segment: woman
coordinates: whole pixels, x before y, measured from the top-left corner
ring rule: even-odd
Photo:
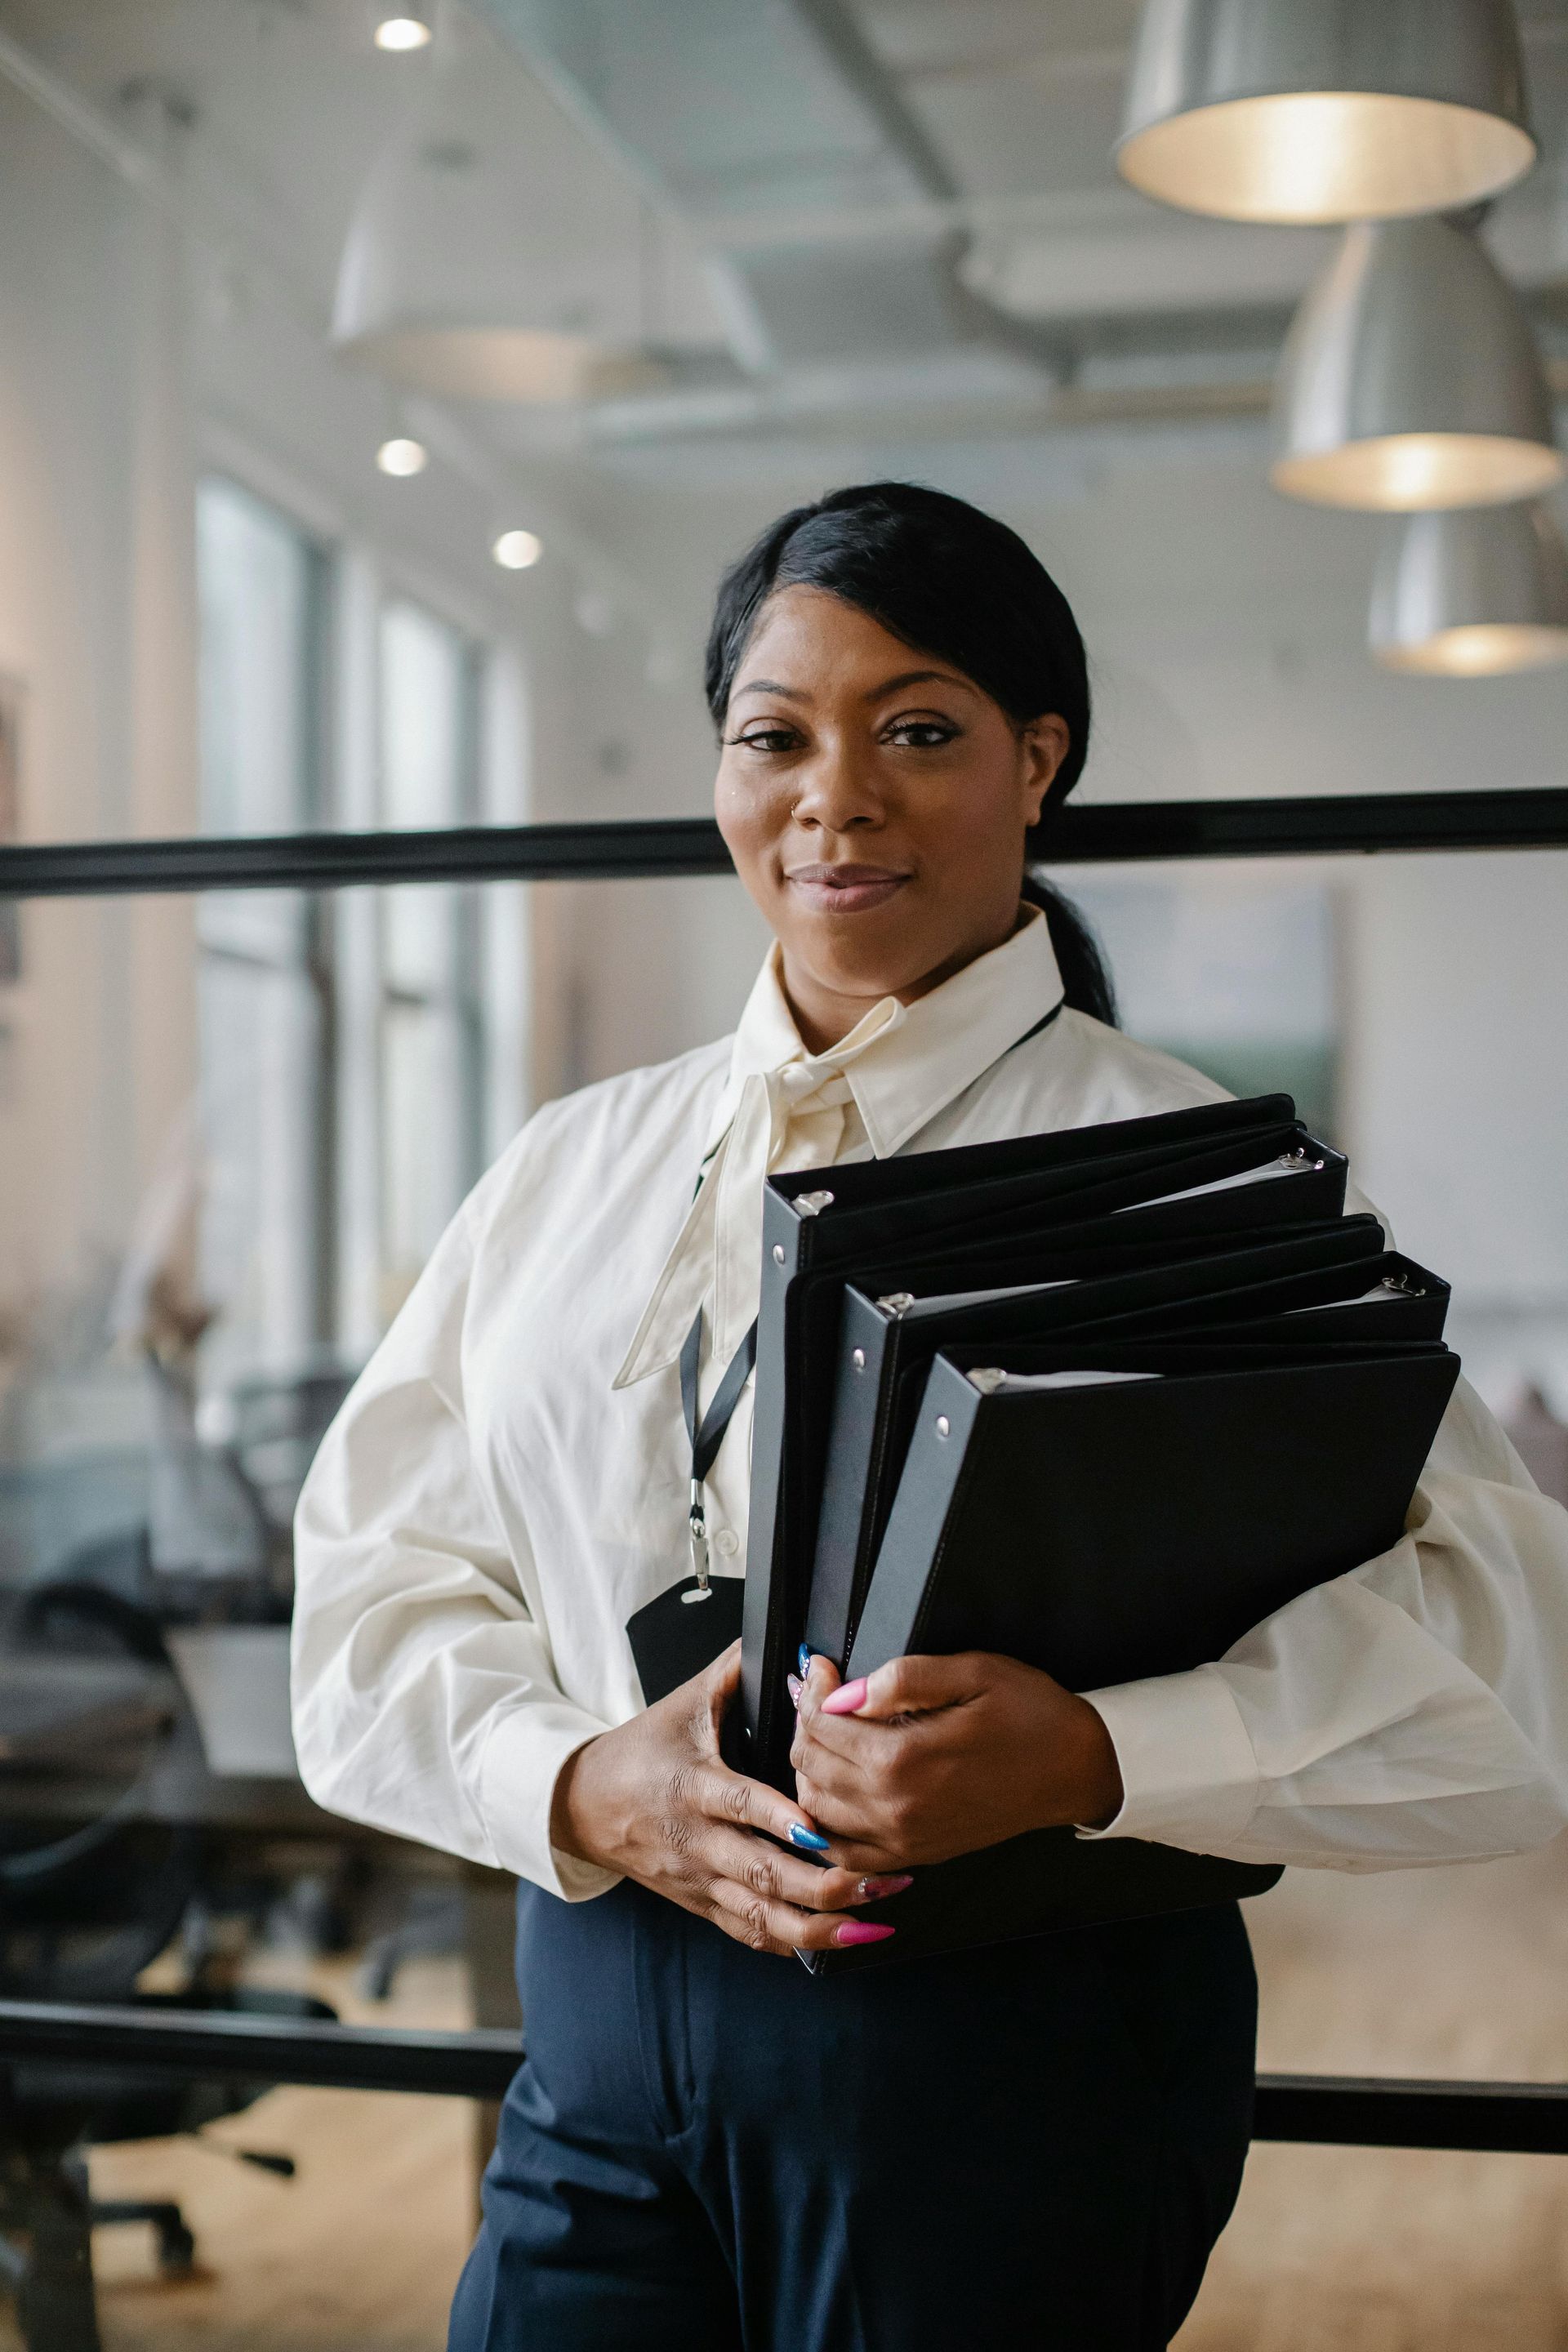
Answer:
[[[1543,1500],[1462,1383],[1398,1547],[1279,1614],[1215,1667],[1079,1696],[1002,1657],[902,1661],[842,1691],[826,1660],[802,1661],[795,1803],[721,1762],[718,1727],[738,1682],[735,1654],[645,1709],[625,1625],[684,1573],[692,1441],[683,1422],[679,1357],[696,1328],[704,1420],[754,1316],[763,1173],[1157,1112],[1217,1097],[1203,1076],[1116,1034],[1093,948],[1023,874],[1033,828],[1082,771],[1089,721],[1085,655],[1067,602],[1016,536],[937,492],[881,483],[785,515],[724,581],[709,652],[721,827],[776,942],[733,1038],[542,1109],[463,1209],[322,1447],[300,1509],[295,1722],[305,1780],[327,1806],[520,1874],[519,1976],[529,2052],[504,2108],[480,2233],[453,2310],[452,2352],[738,2347],[749,2352],[917,2352],[1018,2340],[1082,2351],[1164,2345],[1188,2306],[1237,2190],[1248,2137],[1255,2011],[1249,1954],[1235,1907],[1051,1937],[815,1982],[791,1951],[891,1933],[856,1916],[923,1864],[1053,1822],[1247,1859],[1366,1867],[1506,1853],[1549,1838],[1568,1816],[1568,1712],[1553,1662],[1568,1643],[1568,1517]],[[738,1575],[744,1558],[750,1397],[743,1391],[705,1485],[714,1570]]]

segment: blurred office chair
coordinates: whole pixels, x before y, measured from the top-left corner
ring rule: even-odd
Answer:
[[[285,1377],[248,1379],[216,1400],[226,1428],[221,1444],[198,1433],[194,1385],[187,1372],[148,1355],[146,1363],[153,1391],[155,1439],[150,1482],[150,1538],[153,1564],[165,1603],[177,1607],[181,1599],[222,1599],[226,1616],[286,1620],[292,1593],[292,1519],[300,1487],[321,1439],[352,1384],[353,1374],[342,1367],[319,1368]]]
[[[336,2012],[306,1996],[208,1988],[197,1979],[174,1994],[139,1991],[140,1972],[173,1943],[202,1885],[205,1844],[197,1831],[145,1818],[144,1798],[155,1766],[174,1748],[199,1740],[154,1617],[142,1606],[100,1586],[75,1580],[36,1587],[13,1612],[4,1668],[28,1698],[28,1662],[36,1664],[33,1760],[0,1775],[0,1998],[226,2009],[331,2019]],[[189,2268],[195,2245],[178,2206],[168,2200],[93,2202],[86,2159],[93,2145],[197,2133],[209,2122],[248,2107],[267,2085],[247,2081],[181,2085],[157,2076],[13,2062],[0,2068],[0,2276],[10,2279],[26,2352],[100,2352],[89,2253],[94,2225],[138,2221],[153,2225],[166,2269]],[[82,1679],[81,1736],[73,1738],[68,1692],[52,1746],[47,1709],[60,1696],[62,1666],[74,1664]],[[134,1680],[88,1671],[91,1661],[140,1669],[144,1702],[134,1704]],[[288,2178],[292,2162],[260,2151],[240,2156]],[[38,1758],[68,1756],[71,1774],[39,1769]]]
[[[265,1500],[274,1523],[288,1526],[312,1458],[356,1377],[345,1367],[332,1366],[283,1378],[252,1379],[232,1388],[227,1401],[231,1422],[228,1449]]]
[[[75,1570],[67,1565],[80,1557],[101,1549],[107,1558],[118,1548],[144,1559],[149,1491],[149,1459],[144,1450],[124,1448],[73,1454],[64,1458],[13,1464],[0,1469],[0,1588],[14,1591]],[[134,1583],[121,1584],[125,1565],[112,1572],[118,1586],[137,1598]]]

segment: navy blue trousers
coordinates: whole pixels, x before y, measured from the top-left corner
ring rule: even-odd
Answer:
[[[629,1882],[584,1906],[521,1889],[518,1963],[527,2056],[509,2093],[483,2192],[484,2221],[456,2294],[448,2352],[955,2352],[968,2347],[1142,2352],[1165,2345],[1188,2308],[1238,2189],[1250,2128],[1257,1992],[1245,1930],[1234,1907],[1057,1936],[816,1982],[797,1962],[755,1954]]]

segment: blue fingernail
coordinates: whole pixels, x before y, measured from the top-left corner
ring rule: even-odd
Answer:
[[[797,1655],[797,1666],[799,1674],[803,1679],[809,1674],[810,1666],[813,1654],[808,1642],[801,1642]]]
[[[788,1833],[789,1842],[796,1847],[816,1853],[827,1852],[829,1841],[824,1836],[797,1823],[791,1825]]]

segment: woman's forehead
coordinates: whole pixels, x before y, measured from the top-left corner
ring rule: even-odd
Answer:
[[[788,698],[816,697],[847,686],[871,691],[897,682],[935,678],[978,691],[959,669],[896,635],[872,615],[832,593],[802,584],[774,590],[761,609],[739,666],[732,698],[749,692],[782,693]]]

